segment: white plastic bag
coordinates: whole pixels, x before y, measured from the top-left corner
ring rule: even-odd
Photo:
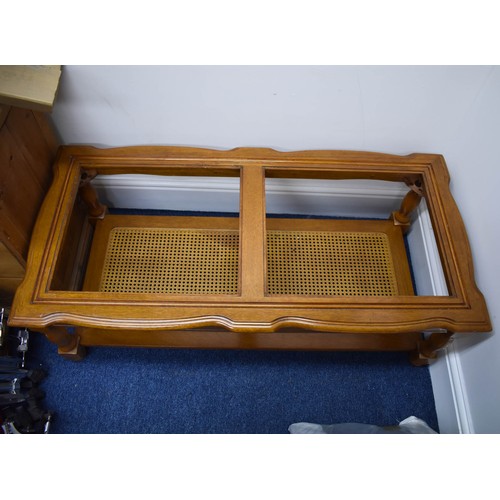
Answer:
[[[428,426],[426,422],[414,416],[410,416],[402,421],[397,426],[380,426],[357,423],[345,423],[326,425],[302,422],[291,424],[288,429],[291,434],[437,434],[433,429]]]

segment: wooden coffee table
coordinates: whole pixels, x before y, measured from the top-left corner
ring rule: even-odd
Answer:
[[[484,298],[475,284],[471,254],[463,222],[449,189],[449,175],[442,155],[415,154],[403,157],[383,154],[340,151],[311,151],[284,153],[266,149],[238,149],[226,151],[170,147],[134,147],[111,149],[72,146],[60,148],[53,184],[41,209],[31,243],[26,276],[15,297],[9,319],[11,325],[43,332],[66,358],[81,359],[86,345],[209,348],[315,350],[409,350],[414,364],[424,364],[444,346],[454,332],[482,332],[492,330]],[[135,174],[230,177],[240,178],[240,217],[221,217],[113,214],[99,201],[91,181],[96,175]],[[384,220],[340,220],[267,217],[266,213],[265,178],[326,179],[372,179],[406,183],[408,191],[399,208]],[[427,202],[449,292],[449,296],[419,296],[414,293],[403,236],[411,222],[411,214],[423,197]]]

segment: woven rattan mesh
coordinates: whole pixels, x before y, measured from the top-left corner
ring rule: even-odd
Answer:
[[[111,292],[167,293],[178,294],[236,294],[238,287],[238,257],[239,235],[237,230],[207,230],[148,228],[119,228],[113,229],[110,233],[99,291]]]
[[[380,296],[392,296],[398,293],[397,284],[391,257],[388,237],[385,233],[375,232],[337,232],[315,231],[268,231],[268,293],[272,295],[290,294],[295,295]]]
[[[174,294],[238,294],[238,282],[239,234],[237,230],[210,230],[118,227],[110,232],[100,285],[100,291],[109,292],[169,293]],[[392,263],[388,237],[385,233],[371,232],[283,231],[270,230],[267,234],[267,286],[269,295],[389,296],[398,295],[397,283]]]

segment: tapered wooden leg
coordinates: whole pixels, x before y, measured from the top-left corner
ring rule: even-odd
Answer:
[[[410,354],[410,360],[413,365],[420,366],[428,365],[430,360],[437,358],[437,351],[445,347],[453,334],[452,332],[437,332],[432,334],[431,334],[429,338],[419,342],[417,349]]]
[[[103,219],[107,211],[107,207],[105,205],[101,204],[98,198],[97,193],[90,181],[97,175],[96,171],[90,170],[92,171],[83,171],[81,177],[79,192],[81,198],[87,206],[89,218],[92,219]]]
[[[62,357],[69,360],[74,361],[81,361],[85,357],[86,353],[86,348],[80,345],[80,338],[78,335],[77,340],[75,347],[70,350],[66,351],[58,347],[58,354]]]
[[[403,232],[406,233],[409,229],[411,222],[411,213],[417,208],[423,196],[416,191],[412,190],[407,193],[402,202],[399,210],[392,213],[391,217],[395,225],[402,226]]]
[[[66,327],[58,326],[54,327],[50,327],[43,330],[43,332],[49,340],[57,345],[58,349],[58,354],[67,359],[78,361],[83,359],[85,355],[85,347],[80,345],[80,337],[75,333],[70,333]]]

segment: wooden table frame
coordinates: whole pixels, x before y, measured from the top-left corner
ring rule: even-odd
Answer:
[[[40,212],[31,243],[25,279],[16,294],[9,320],[11,325],[40,331],[57,344],[61,355],[76,359],[82,356],[84,346],[103,345],[269,349],[360,349],[413,351],[412,361],[419,365],[434,357],[437,349],[443,347],[454,332],[490,332],[491,326],[484,298],[475,283],[471,253],[464,225],[449,188],[449,174],[442,155],[414,154],[405,157],[374,153],[342,151],[308,151],[287,153],[266,149],[240,148],[228,151],[171,147],[133,147],[110,149],[69,146],[61,148],[55,165],[54,180]],[[89,180],[98,174],[138,174],[240,177],[240,247],[239,292],[234,295],[177,295],[122,293],[50,289],[63,239],[77,195],[86,202],[89,219],[104,217],[106,210],[97,198]],[[264,253],[266,234],[265,177],[317,179],[373,179],[406,183],[410,189],[400,209],[391,215],[394,224],[404,230],[410,222],[410,213],[424,196],[428,206],[450,296],[420,296],[404,295],[389,297],[301,296],[271,296],[265,292],[266,258]],[[425,340],[422,331],[436,331]]]

